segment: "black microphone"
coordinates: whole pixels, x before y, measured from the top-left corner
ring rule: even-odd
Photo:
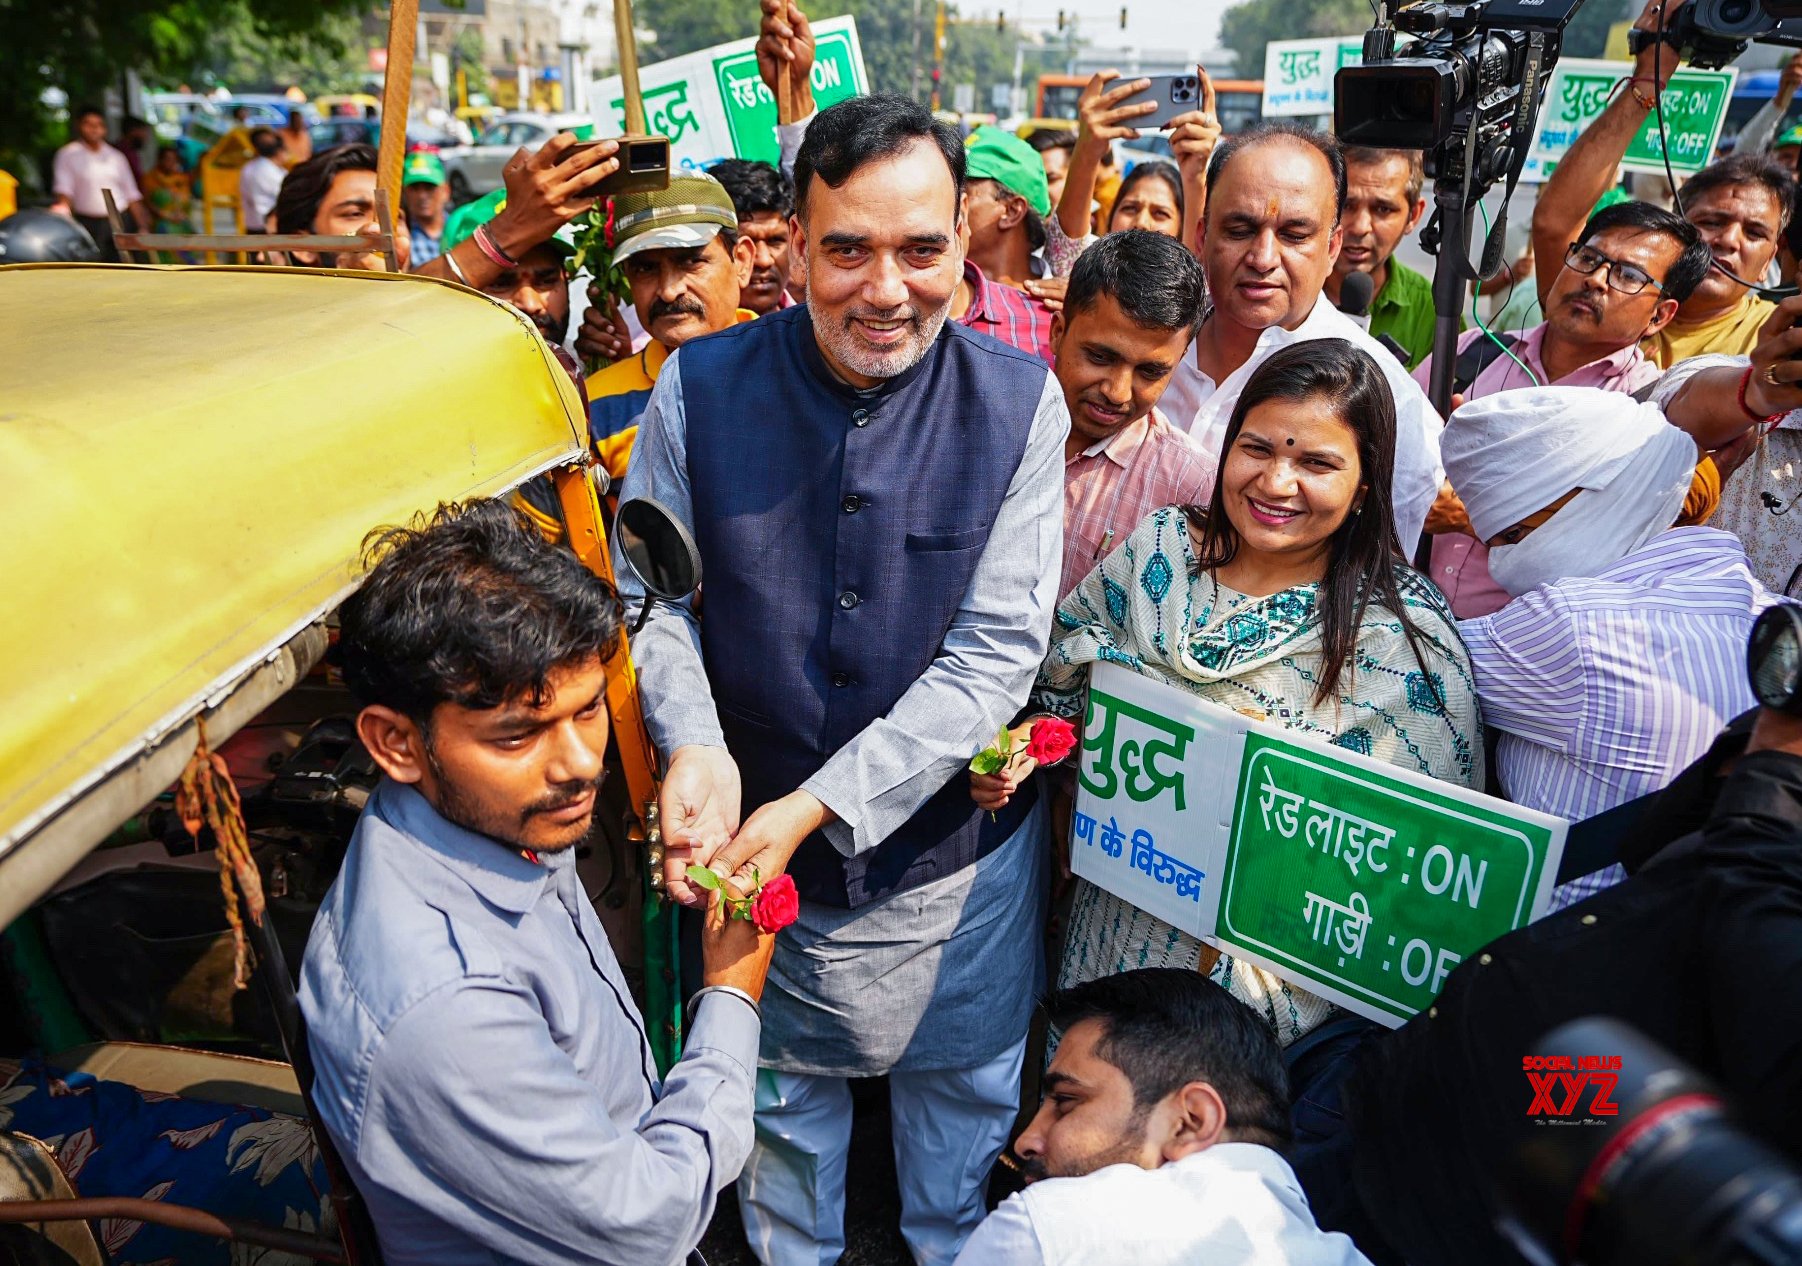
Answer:
[[[1370,274],[1355,270],[1347,274],[1341,281],[1339,301],[1337,305],[1340,311],[1357,322],[1364,330],[1369,328],[1369,307],[1374,298],[1375,288]]]

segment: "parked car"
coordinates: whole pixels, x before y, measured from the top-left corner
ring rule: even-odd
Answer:
[[[197,118],[217,125],[227,117],[208,97],[194,93],[146,93],[143,99],[146,120],[151,123],[161,143],[176,143],[184,134],[190,121]]]
[[[353,117],[333,117],[312,125],[310,129],[314,153],[352,143],[380,144],[380,121]],[[444,129],[427,123],[408,121],[406,151],[421,149],[443,150],[457,145],[457,139]]]
[[[217,107],[224,116],[231,118],[240,107],[247,110],[247,125],[253,127],[281,127],[286,124],[291,112],[298,109],[309,124],[316,122],[320,116],[318,110],[309,103],[297,103],[279,94],[244,94],[217,103]]]
[[[472,145],[451,147],[441,152],[454,202],[460,204],[502,188],[502,168],[520,146],[535,148],[560,131],[569,130],[586,137],[594,128],[593,116],[577,113],[514,112],[499,115]]]

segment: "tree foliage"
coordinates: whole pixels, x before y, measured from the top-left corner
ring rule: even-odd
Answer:
[[[1246,0],[1226,10],[1221,21],[1221,44],[1235,53],[1237,74],[1255,79],[1263,75],[1266,45],[1270,41],[1359,34],[1369,27],[1373,16],[1367,0]]]
[[[753,0],[638,0],[636,19],[656,33],[656,42],[641,52],[642,61],[662,60],[757,34],[759,11]],[[873,91],[908,93],[912,80],[915,5],[912,0],[834,0],[830,4],[806,10],[815,21],[848,12],[856,18],[865,63]],[[942,83],[945,103],[949,106],[953,84],[970,83],[976,85],[979,110],[987,110],[990,86],[1011,81],[1016,43],[1023,36],[1014,28],[998,29],[992,21],[959,21],[953,6],[949,5]],[[922,97],[929,91],[935,5],[933,0],[922,0],[919,10],[920,84]],[[1036,46],[1027,52],[1025,74],[1035,76],[1046,59],[1062,60],[1062,49],[1041,50]]]
[[[351,13],[325,14],[314,29],[303,34],[270,37],[259,31],[249,14],[241,11],[209,34],[184,67],[170,76],[173,83],[188,83],[198,91],[222,83],[235,92],[280,92],[295,85],[311,96],[323,93],[360,91],[381,76],[370,72],[364,55],[359,17]]]
[[[53,135],[45,95],[50,89],[65,92],[71,104],[99,99],[108,88],[118,86],[126,70],[136,70],[148,79],[179,78],[191,73],[216,33],[244,22],[258,39],[273,42],[306,38],[338,15],[367,12],[375,6],[370,0],[0,0],[0,42],[6,73],[0,76],[0,156],[31,154],[62,138]]]

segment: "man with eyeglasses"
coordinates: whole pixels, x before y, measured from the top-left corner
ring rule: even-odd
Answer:
[[[1466,401],[1528,386],[1578,386],[1631,394],[1657,379],[1661,369],[1641,350],[1640,342],[1663,329],[1709,270],[1712,256],[1696,228],[1676,215],[1644,202],[1621,202],[1593,214],[1545,296],[1546,321],[1521,335],[1470,330],[1460,338],[1453,387]],[[1428,530],[1435,533],[1430,574],[1461,620],[1492,614],[1508,602],[1508,593],[1489,576],[1486,547],[1472,535],[1469,520],[1447,484],[1428,519]],[[1693,504],[1685,503],[1686,515],[1710,512],[1719,492],[1720,476],[1708,466]],[[1413,375],[1425,388],[1430,380],[1433,359],[1429,355]]]
[[[1773,307],[1752,288],[1763,283],[1778,248],[1795,192],[1795,174],[1764,153],[1737,153],[1698,172],[1680,188],[1680,212],[1702,235],[1716,264],[1681,302],[1674,318],[1647,340],[1646,355],[1664,369],[1704,352],[1744,355],[1756,344]],[[1657,101],[1679,64],[1671,46],[1653,43],[1638,54],[1634,71],[1600,115],[1581,133],[1541,189],[1533,210],[1531,235],[1542,301],[1549,299],[1560,264],[1585,215],[1618,179],[1616,172],[1632,140],[1655,115]],[[1634,27],[1650,33],[1671,26],[1684,0],[1649,0]]]

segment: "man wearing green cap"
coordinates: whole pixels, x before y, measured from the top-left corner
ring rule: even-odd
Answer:
[[[449,193],[444,165],[438,154],[427,151],[415,151],[407,156],[403,170],[402,202],[410,232],[413,266],[417,268],[441,255]]]
[[[1772,157],[1787,170],[1796,172],[1798,154],[1802,152],[1802,125],[1791,127],[1779,134],[1773,144],[1771,150]]]
[[[623,195],[614,201],[615,261],[629,284],[638,321],[652,338],[639,352],[613,364],[588,380],[590,441],[614,482],[623,480],[638,425],[668,354],[691,340],[756,317],[740,307],[741,290],[750,282],[756,245],[740,234],[736,209],[724,187],[710,175],[696,174],[673,176],[667,190]]]
[[[1034,252],[1045,246],[1045,218],[1051,208],[1044,166],[1036,152],[1013,133],[985,125],[968,136],[965,147],[968,177],[966,213],[967,246],[963,280],[953,301],[952,318],[1041,358],[1049,365],[1054,361],[1050,339],[1052,313],[1042,302],[1018,289],[1033,273]]]
[[[1045,238],[1043,218],[1051,212],[1048,183],[1042,162],[1027,143],[1011,133],[990,125],[977,128],[966,140],[966,157],[969,176],[967,213],[970,225],[970,257],[978,263],[988,278],[1018,288],[1032,275],[1032,253],[1042,248]]]

